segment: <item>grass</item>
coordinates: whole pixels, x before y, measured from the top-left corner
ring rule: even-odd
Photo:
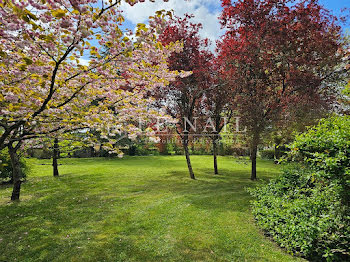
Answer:
[[[254,223],[249,204],[251,198],[245,189],[256,184],[249,180],[249,166],[230,157],[219,157],[220,176],[212,176],[212,159],[208,156],[193,156],[193,164],[198,180],[189,180],[184,157],[180,156],[170,157],[128,157],[124,159],[62,159],[60,168],[61,178],[52,178],[50,161],[29,159],[32,167],[27,182],[22,185],[22,201],[13,204],[8,201],[12,189],[7,186],[0,187],[0,261],[170,261],[302,261],[287,254],[262,234]],[[258,161],[258,177],[267,180],[279,174],[279,167],[268,161]]]

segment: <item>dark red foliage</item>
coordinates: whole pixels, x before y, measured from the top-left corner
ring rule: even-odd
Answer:
[[[200,38],[199,33],[201,26],[200,24],[195,24],[190,21],[192,16],[186,14],[184,18],[175,17],[174,19],[170,20],[167,27],[159,37],[159,41],[165,45],[174,42],[179,41],[183,43],[183,51],[179,53],[174,53],[168,60],[170,70],[179,70],[190,71],[194,72],[191,76],[184,78],[179,77],[167,87],[158,89],[157,94],[159,105],[166,107],[167,113],[178,120],[177,130],[182,138],[190,173],[192,179],[194,177],[189,158],[188,149],[188,143],[189,133],[185,131],[185,118],[192,122],[199,110],[200,102],[206,89],[210,87],[210,67],[213,57],[212,53],[207,50],[208,46],[208,40]]]
[[[179,126],[180,132],[183,132],[183,126],[181,123],[184,117],[190,120],[195,116],[197,107],[206,89],[210,88],[210,80],[211,74],[210,70],[213,57],[212,53],[207,50],[208,44],[208,40],[200,38],[199,33],[201,25],[190,22],[192,16],[186,14],[184,18],[175,17],[174,19],[170,20],[168,26],[159,37],[160,42],[166,45],[172,42],[179,41],[183,43],[183,51],[179,53],[173,53],[168,61],[170,70],[179,70],[190,71],[194,72],[191,76],[184,78],[179,77],[167,87],[158,90],[158,94],[159,101],[165,105],[169,114],[180,121]]]
[[[225,35],[218,45],[220,58],[225,67],[226,79],[238,95],[234,98],[237,108],[252,137],[252,154],[254,155],[262,133],[284,114],[291,114],[289,108],[299,105],[329,105],[332,101],[333,84],[329,84],[332,79],[335,66],[339,64],[341,57],[340,28],[337,24],[337,19],[319,4],[317,0],[294,1],[290,0],[239,0],[233,3],[229,0],[222,0],[223,11],[220,19],[222,24],[227,30]]]

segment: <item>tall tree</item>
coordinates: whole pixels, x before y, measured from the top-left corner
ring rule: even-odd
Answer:
[[[58,177],[59,175],[58,166],[59,150],[59,141],[57,137],[55,139],[54,137],[53,151],[52,160],[53,160],[52,164],[53,168],[53,175],[54,177]]]
[[[223,11],[220,19],[222,24],[227,30],[225,35],[220,45],[220,55],[225,62],[226,72],[232,88],[238,91],[234,100],[243,122],[247,127],[250,135],[252,171],[251,176],[252,181],[256,179],[256,163],[258,146],[261,142],[261,137],[268,127],[272,126],[283,114],[291,114],[290,108],[295,104],[322,103],[330,103],[333,99],[332,95],[333,87],[328,81],[332,81],[334,69],[342,57],[340,37],[341,28],[337,24],[337,19],[319,4],[317,0],[304,0],[300,1],[282,0],[240,0],[233,3],[229,0],[222,0]]]
[[[17,152],[26,140],[76,129],[89,128],[99,130],[104,134],[110,133],[118,134],[124,132],[135,133],[138,128],[128,123],[137,122],[136,118],[149,115],[148,109],[151,99],[145,98],[148,91],[154,88],[166,85],[178,74],[168,70],[166,60],[173,50],[181,48],[174,44],[160,48],[155,40],[156,34],[163,26],[164,13],[155,16],[149,28],[142,24],[137,27],[136,40],[134,41],[125,36],[120,27],[124,20],[117,8],[122,0],[107,1],[84,0],[72,1],[68,0],[56,1],[29,0],[23,1],[0,1],[0,132],[0,149],[8,147],[13,164],[14,189],[11,200],[19,199],[21,179],[20,168],[14,168],[19,165]],[[92,57],[87,64],[82,62],[86,54]],[[99,42],[97,46],[90,45],[93,38]],[[110,143],[105,143],[112,151],[113,138]],[[137,0],[125,0],[130,4],[136,4]]]
[[[220,134],[224,128],[230,121],[233,116],[233,107],[232,103],[234,95],[230,87],[226,82],[224,78],[225,75],[220,64],[220,60],[216,59],[212,62],[212,66],[207,69],[211,71],[210,88],[206,89],[204,100],[203,98],[204,108],[204,115],[203,124],[205,133],[211,130],[210,138],[212,139],[212,143],[214,170],[214,174],[219,174],[217,161],[218,149],[218,144],[220,140]]]
[[[167,27],[159,37],[159,41],[165,46],[172,42],[181,42],[183,45],[183,50],[177,53],[173,53],[168,60],[170,70],[179,70],[191,71],[194,73],[188,77],[184,78],[179,77],[167,87],[158,89],[158,103],[166,108],[168,114],[178,120],[177,127],[177,131],[181,139],[184,149],[188,168],[191,178],[196,179],[192,168],[188,146],[190,131],[197,131],[191,129],[191,124],[195,127],[197,108],[205,90],[208,89],[210,76],[208,70],[213,55],[207,49],[209,40],[200,38],[199,29],[203,26],[191,22],[192,15],[186,14],[183,18],[177,17],[170,19]]]

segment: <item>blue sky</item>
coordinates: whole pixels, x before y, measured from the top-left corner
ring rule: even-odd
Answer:
[[[349,8],[349,10],[347,10],[347,12],[350,16],[350,0],[319,0],[322,5],[328,9],[334,13],[332,14],[339,16],[344,15],[344,13],[342,13],[342,9],[347,8]],[[350,22],[349,19],[346,25],[343,25],[344,30],[346,30],[350,29]]]
[[[320,3],[326,7],[328,9],[333,11],[335,15],[336,14],[340,14],[341,9],[346,7],[350,8],[350,0],[320,0]]]
[[[139,3],[133,7],[123,2],[121,8],[124,12],[123,14],[126,20],[124,27],[133,30],[137,23],[147,23],[149,16],[154,15],[157,10],[174,10],[176,15],[181,16],[186,13],[195,14],[194,22],[203,24],[203,28],[200,33],[201,33],[202,37],[210,39],[212,43],[211,50],[214,51],[215,47],[215,42],[223,33],[218,18],[222,9],[220,0],[170,0],[167,3],[161,0],[157,0],[153,3],[147,0],[143,3]],[[345,7],[350,7],[350,0],[319,0],[321,4],[334,13],[334,15],[341,15],[341,10]],[[89,55],[87,52],[81,60],[83,64],[87,64],[89,60]],[[91,44],[98,46],[97,40],[93,40]],[[350,22],[345,28],[350,28]]]
[[[223,32],[221,29],[217,18],[220,14],[221,11],[220,0],[170,0],[166,3],[161,0],[156,0],[154,4],[148,1],[138,4],[133,7],[131,7],[126,4],[122,4],[122,8],[124,11],[124,15],[127,20],[127,24],[128,28],[133,28],[136,23],[147,23],[148,17],[156,12],[155,11],[163,9],[168,10],[174,10],[175,14],[181,16],[186,13],[191,13],[195,15],[194,21],[198,23],[199,22],[203,24],[203,29],[201,32],[202,36],[208,38],[213,42],[221,36]],[[350,7],[350,0],[320,0],[320,3],[330,10],[336,15],[341,15],[341,9],[345,7]],[[343,28],[350,28],[350,24],[349,24]]]

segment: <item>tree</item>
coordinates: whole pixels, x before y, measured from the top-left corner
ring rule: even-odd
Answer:
[[[211,88],[207,89],[205,93],[204,104],[205,115],[204,120],[205,132],[207,132],[208,126],[212,132],[210,136],[212,140],[213,155],[214,165],[214,173],[219,175],[217,161],[218,150],[217,145],[220,139],[220,134],[223,129],[230,121],[233,115],[233,110],[232,101],[234,96],[231,92],[230,86],[226,84],[225,80],[222,78],[221,74],[223,73],[220,69],[220,61],[216,60],[210,68],[209,70],[212,72],[210,81],[211,85]]]
[[[316,125],[320,119],[327,117],[333,111],[328,105],[323,103],[317,104],[313,103],[311,100],[308,104],[304,103],[300,104],[296,104],[288,109],[288,114],[284,114],[281,119],[277,119],[273,126],[269,129],[266,135],[269,142],[274,145],[275,152],[274,155],[276,161],[281,158],[284,152],[282,151],[286,150],[286,145],[294,141],[296,134],[302,133],[306,131],[308,127]]]
[[[88,135],[83,132],[76,131],[78,132],[69,132],[62,134],[59,138],[56,133],[55,135],[46,137],[42,136],[36,139],[26,140],[24,149],[22,150],[32,157],[35,151],[43,152],[39,155],[48,159],[51,158],[52,160],[53,174],[54,178],[59,176],[58,163],[59,158],[63,155],[68,155],[72,153],[76,150],[83,148],[87,148],[91,147],[90,143],[91,139]]]
[[[183,78],[179,77],[167,87],[159,89],[157,93],[158,100],[158,104],[165,107],[168,114],[177,120],[177,131],[181,139],[183,147],[185,152],[187,164],[191,178],[195,179],[192,167],[188,148],[190,131],[197,131],[189,128],[192,123],[195,128],[196,114],[196,110],[202,97],[209,84],[209,77],[208,69],[213,55],[206,49],[208,46],[208,40],[199,38],[199,30],[202,24],[195,24],[189,21],[193,16],[186,14],[184,18],[177,17],[170,19],[166,28],[163,33],[159,35],[159,40],[163,45],[167,45],[172,42],[182,42],[183,46],[182,52],[174,53],[169,57],[168,61],[170,70],[175,70],[180,71],[182,70],[194,72],[189,77]]]
[[[145,95],[154,88],[166,85],[178,74],[168,70],[166,60],[169,55],[180,48],[177,44],[161,47],[155,40],[155,35],[162,27],[165,14],[159,13],[151,22],[149,27],[139,23],[134,42],[119,29],[124,20],[117,8],[122,0],[97,2],[93,0],[77,1],[27,1],[0,1],[0,33],[1,37],[0,48],[0,149],[8,147],[13,166],[14,188],[11,200],[18,200],[20,192],[21,176],[17,152],[27,140],[50,135],[56,136],[67,131],[89,128],[99,130],[103,134],[118,134],[122,132],[135,133],[138,129],[131,124],[139,117],[146,117],[150,114],[148,107],[152,99]],[[89,54],[91,58],[86,66],[82,63],[82,59]],[[112,139],[104,145],[114,151]],[[98,46],[91,46],[92,39],[98,40]],[[131,5],[139,1],[125,0]],[[158,113],[153,111],[153,115]]]
[[[221,57],[225,62],[225,68],[228,80],[232,88],[236,90],[235,104],[242,119],[242,123],[247,126],[250,137],[252,170],[251,179],[256,180],[256,167],[257,149],[263,133],[284,115],[291,113],[290,108],[297,104],[330,104],[334,101],[333,93],[334,89],[331,83],[336,76],[334,69],[341,59],[342,55],[340,36],[341,28],[337,24],[337,19],[333,16],[315,0],[292,1],[288,0],[243,0],[233,3],[229,0],[222,0],[223,11],[220,19],[222,24],[227,30],[219,48]]]

